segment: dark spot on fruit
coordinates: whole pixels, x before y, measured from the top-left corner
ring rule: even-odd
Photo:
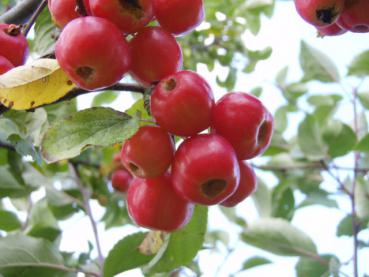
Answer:
[[[356,32],[361,33],[369,32],[369,26],[365,25],[355,25],[357,26],[353,26],[352,31]]]
[[[3,102],[5,105],[7,103],[7,99],[4,99]]]
[[[33,107],[35,103],[35,101],[32,101],[30,104],[31,107]]]
[[[336,7],[329,7],[331,8],[321,9],[316,11],[316,16],[318,20],[326,24],[329,24],[333,23],[336,18],[338,14],[335,8]]]
[[[71,86],[72,84],[73,86],[73,82],[70,80],[68,80],[67,83],[67,85]]]
[[[221,179],[213,179],[215,180],[210,180],[204,183],[201,187],[203,194],[210,198],[213,198],[220,194],[222,192],[223,192],[227,184],[226,181],[225,181]]]
[[[168,91],[174,90],[175,89],[177,84],[175,79],[173,78],[170,79],[166,81],[165,82],[165,89]]]
[[[119,0],[119,2],[122,8],[127,11],[131,14],[137,19],[139,19],[143,17],[144,16],[144,12],[138,0]]]
[[[82,67],[77,68],[76,72],[80,77],[86,81],[90,81],[92,78],[94,71],[95,70],[90,67],[86,66]]]
[[[8,108],[12,108],[14,106],[14,102],[12,101],[10,101],[9,104]]]
[[[264,144],[265,139],[268,137],[269,127],[269,123],[266,121],[264,121],[260,127],[258,133],[257,140],[258,144]]]
[[[131,162],[128,165],[130,170],[131,170],[133,174],[137,176],[141,176],[143,174],[142,170],[138,166]]]

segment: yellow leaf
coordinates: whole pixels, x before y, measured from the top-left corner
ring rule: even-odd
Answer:
[[[25,110],[35,108],[46,104],[53,103],[64,96],[75,87],[75,86],[61,69],[56,60],[52,59],[39,59],[28,65],[17,67],[0,76],[0,103],[9,108],[17,110]]]

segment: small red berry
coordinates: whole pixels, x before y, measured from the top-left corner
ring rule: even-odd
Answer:
[[[203,0],[153,0],[154,13],[156,18],[161,26],[166,30],[176,35],[183,34],[190,31],[199,25],[203,21],[205,12],[204,11],[204,5]]]
[[[25,37],[21,32],[21,27],[13,24],[0,24],[0,55],[3,56],[11,62],[15,66],[19,66],[24,64],[28,56],[29,50],[27,39]]]
[[[13,65],[8,59],[4,58],[6,57],[0,56],[0,57],[0,74],[4,74],[5,73],[15,67]]]
[[[129,69],[131,59],[130,56],[129,47],[120,31],[116,26],[105,19],[90,16],[76,18],[68,24],[63,30],[56,44],[56,57],[62,69],[66,72],[73,82],[83,89],[90,90],[107,87],[118,82]]]
[[[62,28],[68,23],[74,19],[79,17],[81,16],[77,11],[77,9],[76,0],[49,0],[48,3],[49,10],[52,16],[52,18],[55,23],[58,27]],[[89,4],[88,0],[83,0],[84,4],[87,14],[89,10]]]
[[[165,77],[174,73],[181,69],[182,65],[182,53],[180,45],[177,42],[174,36],[160,27],[147,27],[140,30],[130,43],[132,55],[132,64],[131,73],[135,79],[145,84],[150,84],[159,81]]]
[[[230,207],[234,207],[245,199],[255,190],[257,181],[255,173],[252,167],[244,161],[240,161],[239,163],[240,171],[240,180],[239,185],[237,189],[231,196],[221,203],[222,206]]]
[[[127,198],[127,205],[129,213],[133,220],[140,226],[152,229],[171,232],[181,228],[188,223],[192,215],[193,209],[193,205],[178,196],[173,187],[169,175],[165,175],[151,179],[147,179],[135,178],[128,189]]]
[[[240,176],[239,167],[236,155],[231,145],[221,136],[214,134],[201,134],[185,140],[179,147],[175,155],[172,167],[172,182],[178,194],[189,201],[204,205],[212,205],[217,204],[223,201],[235,192],[239,184],[239,178]]]
[[[151,111],[153,116],[158,124],[169,132],[179,136],[192,136],[210,127],[211,118],[211,110],[214,105],[214,99],[212,91],[209,85],[201,76],[194,72],[190,71],[180,71],[163,79],[155,88],[151,97]]]
[[[142,126],[136,133],[136,134],[126,141],[122,147],[121,156],[124,166],[135,176],[143,178],[150,178],[162,175],[166,172],[172,161],[174,154],[174,144],[169,134],[162,128],[155,126]]]
[[[322,26],[329,25],[335,22],[339,16],[343,9],[345,0],[294,0],[295,6],[297,11],[304,20],[313,25],[318,26]]]
[[[337,22],[341,27],[348,30],[352,32],[363,33],[369,32],[369,0],[346,0],[344,9],[340,17]]]
[[[263,153],[269,145],[270,143],[273,130],[273,117],[258,98],[246,93],[233,92],[225,95],[215,105],[212,112],[212,131],[222,136],[228,140],[234,148],[237,154],[239,160],[251,159],[252,158]]]
[[[92,13],[95,16],[102,17],[107,19],[115,24],[122,32],[131,33],[135,32],[146,25],[151,21],[153,17],[153,13],[152,0],[89,0]]]
[[[122,169],[120,169],[113,172],[112,177],[111,179],[113,188],[118,191],[124,193],[128,191],[129,186],[133,179],[132,175],[126,170]]]

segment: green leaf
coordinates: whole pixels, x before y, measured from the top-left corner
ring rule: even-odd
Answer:
[[[330,59],[327,55],[316,49],[307,44],[307,43],[303,41],[301,42],[300,57],[300,63],[302,68],[304,72],[304,81],[316,80],[323,82],[336,82],[340,80],[339,72],[335,65]]]
[[[296,265],[296,272],[298,277],[315,277],[330,276],[329,273],[331,272],[330,268],[331,260],[333,259],[337,261],[337,258],[331,255],[323,255],[321,256],[317,256],[318,260],[310,258],[305,257],[301,257]]]
[[[268,217],[271,215],[272,207],[272,203],[271,201],[272,197],[270,189],[267,186],[260,178],[258,178],[257,187],[256,191],[251,195],[252,198],[256,208],[260,217]]]
[[[109,108],[91,108],[76,113],[68,118],[55,121],[53,125],[47,130],[42,142],[42,153],[45,160],[49,162],[54,162],[65,159],[72,158],[79,155],[84,149],[90,146],[106,146],[124,141],[131,136],[138,130],[139,126],[138,120],[127,115]]]
[[[262,257],[256,256],[254,256],[243,263],[242,270],[244,270],[259,266],[272,263],[270,260]]]
[[[355,148],[355,150],[362,152],[369,153],[369,134],[366,135],[366,136],[361,139],[358,143]]]
[[[21,227],[21,223],[18,218],[17,215],[9,211],[1,210],[0,211],[0,230],[7,231],[7,232],[19,229]]]
[[[298,129],[298,143],[302,152],[311,160],[320,160],[325,157],[326,149],[323,143],[318,123],[314,116],[310,115],[307,115],[300,125]]]
[[[369,50],[368,50],[364,52],[355,57],[351,64],[350,64],[348,73],[349,75],[360,76],[365,76],[369,75]]]
[[[28,195],[34,188],[24,186],[23,184],[19,183],[19,182],[15,176],[11,173],[9,167],[7,166],[0,166],[0,198],[7,197],[20,197]]]
[[[356,206],[357,215],[360,220],[365,221],[369,221],[369,182],[365,180],[362,178],[358,178],[358,182],[357,182],[355,190]]]
[[[321,205],[326,207],[337,208],[338,208],[337,202],[333,199],[329,199],[329,194],[322,190],[315,189],[315,190],[308,194],[306,198],[303,202],[302,201],[298,207],[299,208],[300,208],[313,205]]]
[[[369,91],[364,91],[366,92],[360,92],[358,93],[358,97],[361,103],[365,109],[369,109]]]
[[[149,264],[146,270],[149,274],[164,272],[169,272],[178,267],[189,264],[195,257],[198,252],[202,247],[204,241],[207,228],[207,207],[201,206],[196,206],[194,212],[193,216],[189,223],[182,229],[171,234],[167,240],[164,247],[159,251]]]
[[[37,239],[18,234],[19,235],[11,235],[4,238],[0,238],[0,273],[7,277],[26,276],[41,276],[39,275],[24,274],[25,271],[38,268],[38,272],[44,274],[43,276],[54,276],[53,273],[57,267],[63,266],[63,259],[59,252],[55,249],[53,245],[47,241],[41,239]],[[49,275],[46,275],[47,271]]]
[[[351,128],[351,127],[337,120],[331,120],[323,129],[322,133],[324,141],[328,147],[328,154],[332,157],[338,157],[343,156],[350,152],[354,147],[356,143],[356,136],[355,132]]]
[[[105,104],[110,104],[114,102],[118,97],[118,95],[116,92],[112,91],[107,91],[100,93],[94,97],[92,102],[92,106],[95,107],[101,106]]]
[[[266,219],[260,219],[246,228],[242,235],[243,240],[249,244],[275,254],[283,256],[308,256],[316,253],[316,247],[313,241],[304,233],[292,225],[287,221],[282,219],[264,218]]]
[[[50,13],[48,9],[44,9],[40,15],[37,18],[34,29],[35,33],[35,37],[33,43],[33,48],[32,50],[41,56],[51,53],[54,47],[55,42],[58,35],[58,31],[55,25],[52,21]]]
[[[122,272],[142,266],[148,263],[153,257],[153,255],[149,256],[144,255],[139,252],[138,248],[145,238],[147,233],[140,232],[128,236],[119,241],[109,253],[105,261],[104,266],[104,277],[112,277]]]
[[[338,225],[336,234],[338,237],[343,236],[352,236],[353,234],[353,218],[351,214],[346,216],[340,221],[340,222]]]
[[[41,199],[43,200],[37,202],[32,208],[30,216],[29,225],[27,229],[27,233],[29,236],[46,239],[52,242],[57,239],[61,232],[58,226],[57,220],[56,219],[49,208],[46,199]]]

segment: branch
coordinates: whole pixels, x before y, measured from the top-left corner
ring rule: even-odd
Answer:
[[[37,8],[41,2],[40,0],[25,0],[21,1],[15,6],[0,16],[0,22],[11,24],[9,23],[18,24],[24,24]]]
[[[90,190],[83,185],[78,171],[78,167],[75,163],[69,162],[69,166],[71,171],[75,178],[77,184],[82,195],[84,207],[91,224],[95,240],[95,242],[98,254],[98,262],[101,270],[103,268],[104,258],[102,254],[102,252],[100,242],[96,221],[94,219],[93,215],[89,201],[91,194]]]
[[[36,10],[32,15],[32,16],[29,20],[25,26],[23,30],[23,35],[27,37],[28,33],[34,24],[38,17],[46,6],[47,6],[47,0],[42,0],[42,1],[39,6],[38,6]]]
[[[106,88],[90,91],[79,88],[75,88],[70,91],[64,96],[58,100],[52,103],[48,103],[40,106],[36,108],[47,106],[66,101],[68,101],[81,95],[98,92],[110,90],[112,91],[133,92],[144,94],[146,89],[146,88],[137,84],[119,83],[118,83],[114,85]],[[0,104],[0,115],[4,113],[10,109]],[[25,110],[28,111],[34,111],[34,109],[28,109],[30,110]]]

